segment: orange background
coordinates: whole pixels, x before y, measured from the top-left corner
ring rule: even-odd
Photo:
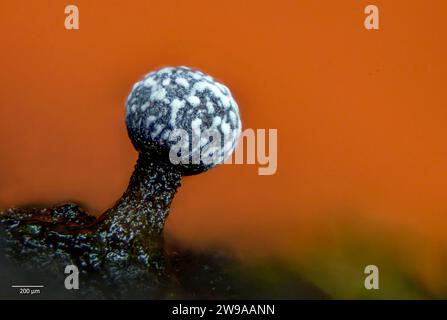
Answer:
[[[335,228],[331,221],[347,221],[367,234],[370,221],[391,228],[394,240],[412,232],[430,235],[433,246],[444,245],[443,234],[447,224],[445,213],[447,206],[447,101],[445,84],[447,48],[446,1],[363,0],[317,1],[136,1],[75,1],[80,10],[80,31],[67,31],[64,27],[66,1],[2,1],[0,5],[0,207],[34,204],[52,204],[70,200],[79,202],[97,214],[112,205],[125,189],[136,159],[136,153],[129,142],[124,122],[124,102],[133,84],[147,72],[166,65],[185,65],[203,70],[219,79],[231,88],[240,106],[244,128],[278,128],[278,170],[275,176],[257,176],[257,166],[243,165],[222,166],[205,174],[186,178],[175,200],[167,228],[178,237],[195,243],[222,242],[241,248],[258,248],[266,252],[285,251],[312,246],[306,237]],[[365,5],[374,3],[381,9],[380,31],[367,31],[363,26]]]

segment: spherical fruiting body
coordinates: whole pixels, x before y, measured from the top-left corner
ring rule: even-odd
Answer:
[[[137,150],[143,153],[156,153],[161,154],[179,168],[184,175],[199,173],[207,170],[224,161],[234,150],[241,131],[241,123],[238,106],[229,90],[226,86],[201,72],[184,67],[164,68],[148,74],[140,81],[135,84],[128,98],[126,106],[126,120],[129,136]]]

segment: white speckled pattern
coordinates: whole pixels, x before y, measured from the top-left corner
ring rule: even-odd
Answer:
[[[216,130],[222,137],[221,149],[217,151],[220,155],[218,162],[206,166],[211,167],[225,160],[233,151],[241,131],[241,123],[238,106],[227,87],[201,72],[185,67],[177,67],[173,68],[164,68],[148,74],[140,81],[135,84],[128,98],[126,108],[126,122],[130,136],[136,148],[140,151],[147,140],[168,149],[177,142],[172,140],[171,133],[179,129],[186,131],[190,136],[199,135],[207,130]],[[209,149],[210,140],[198,138],[200,150],[216,150],[215,145]],[[191,151],[195,152],[198,146],[191,147]]]

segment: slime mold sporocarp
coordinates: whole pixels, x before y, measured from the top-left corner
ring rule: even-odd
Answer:
[[[168,237],[164,239],[163,231],[173,198],[181,183],[182,176],[202,173],[223,162],[233,151],[241,131],[241,123],[238,107],[228,88],[203,73],[184,67],[162,69],[149,74],[134,85],[126,104],[126,123],[129,136],[139,155],[127,189],[114,206],[97,218],[86,213],[76,204],[67,204],[50,208],[12,208],[0,213],[0,298],[17,298],[17,290],[10,287],[15,284],[38,284],[46,286],[40,293],[43,298],[71,299],[76,298],[260,298],[327,298],[325,294],[282,266],[264,265],[247,268],[219,250],[192,250]],[[79,290],[66,290],[65,284],[66,278],[65,269],[68,264],[79,268]]]
[[[3,259],[17,267],[59,275],[66,265],[76,265],[83,275],[89,275],[89,289],[83,291],[97,296],[107,288],[113,288],[122,295],[140,292],[146,297],[155,296],[166,285],[168,276],[163,237],[163,229],[174,196],[181,183],[181,176],[196,174],[206,171],[222,162],[233,152],[241,131],[239,109],[228,88],[204,73],[185,67],[165,68],[151,73],[135,84],[127,100],[126,109],[126,123],[129,136],[139,156],[127,190],[114,206],[97,218],[86,214],[79,206],[72,204],[51,208],[22,209],[18,208],[8,209],[0,214],[0,246]],[[216,140],[202,137],[200,133],[209,130],[224,139]],[[181,161],[173,162],[170,151],[181,142],[181,147],[174,155],[180,156]],[[189,139],[180,141],[178,132],[186,133]]]

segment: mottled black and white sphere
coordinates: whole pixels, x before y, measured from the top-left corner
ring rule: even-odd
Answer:
[[[238,106],[227,87],[204,73],[185,67],[168,67],[148,74],[140,81],[135,84],[128,98],[126,106],[126,123],[130,139],[138,151],[151,155],[155,153],[169,158],[172,163],[178,166],[184,175],[200,173],[207,170],[222,162],[230,156],[235,147],[241,132],[241,122]],[[183,137],[178,133],[187,133],[188,138]],[[179,157],[171,158],[173,154]]]

